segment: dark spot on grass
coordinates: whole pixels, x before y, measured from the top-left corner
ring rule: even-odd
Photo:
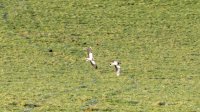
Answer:
[[[73,42],[76,42],[76,40],[74,39],[70,40]]]
[[[0,3],[0,8],[4,8],[4,4]]]
[[[60,111],[62,111],[66,112],[68,110],[64,109],[60,109]]]
[[[96,108],[92,108],[91,111],[100,111],[100,109]]]
[[[51,49],[47,50],[50,52],[53,52],[53,50]]]
[[[88,86],[83,84],[78,87],[80,88],[88,88],[86,87]]]
[[[101,111],[105,112],[103,111],[108,112],[112,111],[114,110],[110,108],[102,109],[96,108],[92,108],[91,111],[94,111],[103,112]]]
[[[107,32],[108,35],[114,34],[116,33],[111,32]]]
[[[84,42],[83,45],[86,45],[88,43]]]
[[[168,78],[162,77],[150,77],[149,79],[162,80],[163,80]]]
[[[129,3],[126,5],[134,5],[134,3]]]
[[[26,103],[25,105],[24,103],[24,107],[32,108],[39,107],[41,107],[37,104]]]
[[[140,102],[136,101],[128,101],[127,103],[131,105],[136,105]]]
[[[70,35],[72,36],[81,36],[81,34],[77,34],[73,33],[73,34]]]
[[[166,104],[167,103],[162,101],[157,103],[159,104],[157,105],[161,106],[165,106]]]

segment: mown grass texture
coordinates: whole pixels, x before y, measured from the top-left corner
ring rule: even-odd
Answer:
[[[200,2],[197,0],[92,0],[84,0],[80,1],[66,0],[14,0],[12,1],[0,1],[0,46],[1,50],[0,55],[0,111],[7,112],[39,112],[50,111],[48,112],[91,111],[136,112],[196,112],[200,111],[200,38],[200,7]],[[85,61],[86,53],[83,49],[90,46],[93,48],[94,57],[99,67],[99,70],[94,70],[90,64]],[[122,72],[121,76],[117,77],[113,68],[109,66],[109,62],[114,59],[121,61]]]

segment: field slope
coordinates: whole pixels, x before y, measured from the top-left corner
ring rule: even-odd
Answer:
[[[12,0],[12,3],[8,0],[1,0],[0,3],[0,91],[0,112],[75,112],[84,111],[88,112],[92,111],[107,112],[200,112],[200,8],[200,4],[199,0]],[[82,50],[90,46],[93,48],[94,57],[98,65],[98,70],[93,69],[89,62],[85,62],[86,52]],[[114,68],[109,66],[110,61],[115,59],[121,61],[122,73],[118,78],[114,72]]]

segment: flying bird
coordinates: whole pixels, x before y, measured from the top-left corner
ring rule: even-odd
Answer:
[[[90,61],[91,65],[96,69],[97,69],[97,65],[95,61],[94,60],[92,50],[90,46],[88,49],[87,47],[87,51],[88,57],[87,56],[86,61]]]
[[[115,68],[115,70],[118,77],[120,74],[120,68],[121,70],[120,64],[122,64],[118,61],[112,61],[110,64],[110,66],[114,66]]]

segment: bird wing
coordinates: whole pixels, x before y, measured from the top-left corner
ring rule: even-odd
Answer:
[[[95,68],[97,69],[97,66],[94,60],[93,60],[89,62],[91,63],[91,65]]]
[[[116,71],[118,71],[118,69],[116,65],[114,66]]]
[[[118,68],[117,71],[117,73],[120,73],[120,68]]]
[[[115,65],[115,69],[118,76],[120,73],[120,66],[119,65]]]
[[[90,53],[88,54],[88,58],[93,59],[93,55],[94,54]]]

